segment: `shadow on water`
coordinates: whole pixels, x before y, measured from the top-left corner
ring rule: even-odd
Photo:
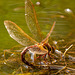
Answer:
[[[43,68],[39,71],[38,69],[37,71],[29,67],[21,62],[21,56],[20,54],[24,47],[19,45],[17,45],[17,43],[9,37],[6,30],[5,29],[3,22],[7,19],[13,21],[19,25],[25,32],[31,36],[32,36],[27,27],[26,24],[24,16],[24,0],[23,1],[10,1],[2,0],[4,1],[0,1],[0,8],[1,6],[0,13],[1,17],[0,34],[0,46],[1,50],[0,55],[0,74],[3,75],[14,74],[12,75],[18,74],[18,75],[22,74],[39,75],[41,74],[48,75],[52,74],[53,75],[61,69],[67,65],[67,69],[63,69],[59,74],[59,75],[64,74],[74,74],[75,72],[75,58],[74,59],[74,61],[69,61],[69,58],[64,61],[65,60],[60,61],[60,57],[61,58],[58,54],[59,59],[55,58],[58,60],[55,64],[54,62],[51,66],[50,64],[45,67],[46,66],[42,67]],[[56,24],[49,41],[51,45],[56,46],[54,47],[60,51],[65,52],[66,49],[72,45],[73,45],[72,48],[69,49],[67,53],[68,54],[72,56],[75,57],[75,28],[75,18],[74,1],[67,0],[63,1],[57,0],[59,1],[53,0],[54,1],[48,0],[45,1],[39,0],[41,4],[40,5],[36,5],[36,0],[31,2],[35,3],[34,4],[36,10],[37,16],[42,32],[44,35],[45,38],[50,29],[54,21],[56,21]],[[26,59],[32,63],[38,65],[38,63],[42,65],[44,64],[45,65],[50,62],[47,61],[45,62],[42,58],[41,60],[41,64],[39,59],[37,59],[34,63],[33,60],[34,56],[28,52],[26,55]],[[54,67],[58,68],[57,69],[53,69]],[[53,54],[52,57],[55,57]],[[35,57],[35,59],[37,55],[38,56],[37,54]],[[54,65],[58,65],[56,66]],[[51,67],[52,69],[50,69]]]

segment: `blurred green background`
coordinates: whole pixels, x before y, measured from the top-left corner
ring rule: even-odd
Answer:
[[[68,42],[74,41],[71,43],[74,43],[75,39],[74,40],[75,34],[74,35],[75,29],[75,0],[33,0],[32,1],[35,7],[37,15],[41,28],[41,29],[45,36],[46,36],[46,35],[49,31],[51,26],[53,23],[53,21],[56,21],[56,26],[53,32],[54,33],[53,36],[53,40],[57,40],[55,41],[59,40],[57,39],[62,40],[63,38],[67,40],[68,40]],[[10,20],[14,22],[24,30],[27,34],[31,35],[31,34],[26,24],[25,19],[25,7],[24,9],[25,4],[25,0],[0,0],[0,49],[8,49],[18,44],[18,43],[11,38],[10,37],[8,34],[8,33],[4,26],[4,20]],[[39,1],[40,1],[41,4],[40,5],[36,5],[36,2]],[[71,12],[66,11],[68,8],[70,11]]]

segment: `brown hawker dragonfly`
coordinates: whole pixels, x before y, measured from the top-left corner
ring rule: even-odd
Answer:
[[[23,62],[29,66],[32,66],[30,67],[35,68],[35,66],[27,61],[25,58],[25,55],[27,51],[30,51],[31,53],[40,54],[38,55],[49,54],[47,53],[52,51],[52,53],[55,49],[48,43],[48,40],[54,28],[55,24],[55,22],[54,22],[52,27],[49,33],[48,33],[46,38],[44,39],[42,40],[42,37],[41,30],[40,29],[36,15],[36,14],[33,4],[30,0],[25,0],[25,16],[27,24],[31,32],[34,36],[35,38],[41,40],[43,41],[40,42],[40,43],[35,40],[24,32],[20,27],[13,22],[11,21],[7,21],[9,20],[4,21],[4,24],[11,38],[12,38],[18,42],[20,44],[27,47],[25,47],[25,48],[21,53],[21,58]],[[33,44],[35,45],[30,45]]]

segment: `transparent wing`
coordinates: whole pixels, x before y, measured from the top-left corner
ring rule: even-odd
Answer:
[[[34,44],[38,43],[37,42],[24,32],[19,26],[14,23],[10,21],[4,21],[4,24],[11,38],[12,38],[22,45],[25,46],[35,43]]]
[[[35,11],[33,4],[30,0],[25,0],[25,16],[27,24],[31,32],[36,40],[41,41],[42,39],[40,28],[38,22]]]
[[[54,22],[51,29],[47,35],[47,37],[40,43],[44,43],[48,42],[50,36],[55,26],[55,22],[56,24],[55,20]]]

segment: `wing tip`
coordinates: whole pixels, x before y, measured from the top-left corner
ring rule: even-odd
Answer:
[[[10,23],[10,25],[14,23],[15,22],[13,22],[9,20],[5,20],[4,23],[5,26],[8,26]]]
[[[9,21],[10,20],[5,20],[4,23],[5,26]]]
[[[5,20],[4,23],[6,30],[9,26],[9,24],[10,26],[12,22],[8,20]]]

